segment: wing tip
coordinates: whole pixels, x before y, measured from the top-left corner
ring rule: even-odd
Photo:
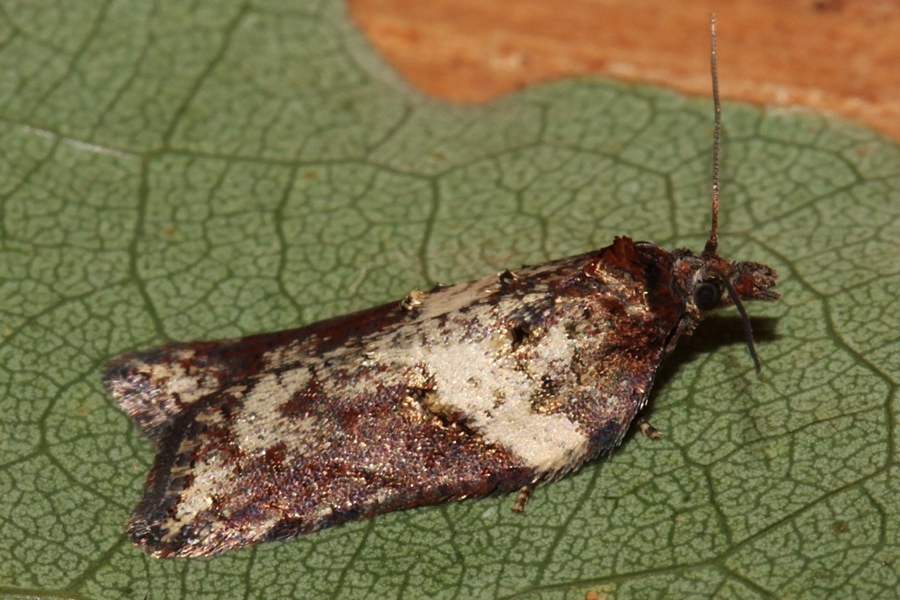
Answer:
[[[179,355],[179,349],[163,347],[144,352],[127,353],[114,357],[103,365],[101,372],[101,382],[106,392],[127,415],[150,439],[159,440],[174,417],[184,411],[186,398],[191,398],[204,389],[198,376],[190,374],[184,367],[184,356]]]
[[[166,521],[173,518],[170,514],[159,512],[142,513],[139,506],[128,523],[128,535],[134,545],[149,555],[158,558],[198,558],[215,556],[224,552],[239,549],[260,541],[273,538],[267,534],[267,528],[245,531],[231,527],[217,527],[210,521],[202,522],[197,525],[189,523],[172,523],[167,528]]]

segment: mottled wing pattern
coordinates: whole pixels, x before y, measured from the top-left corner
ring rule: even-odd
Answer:
[[[129,527],[135,541],[157,556],[202,556],[403,508],[510,491],[559,476],[617,445],[646,400],[659,364],[675,335],[685,304],[674,286],[665,251],[620,237],[613,245],[600,251],[472,282],[412,294],[405,300],[294,330],[222,342],[175,345],[115,359],[105,370],[105,385],[135,422],[157,442],[159,453]]]
[[[196,402],[229,387],[235,382],[243,382],[268,369],[288,366],[286,356],[302,360],[295,350],[301,346],[312,356],[374,333],[391,329],[406,317],[397,301],[357,313],[341,316],[298,329],[255,335],[229,340],[171,344],[146,351],[120,355],[106,364],[102,377],[106,389],[133,421],[153,440],[161,440],[179,415]]]

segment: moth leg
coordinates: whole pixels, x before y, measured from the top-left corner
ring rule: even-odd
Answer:
[[[518,492],[516,499],[512,507],[513,512],[519,513],[523,513],[526,505],[531,497],[535,488],[534,484],[529,484],[521,487]]]
[[[652,426],[646,418],[638,417],[636,423],[642,434],[653,440],[657,440],[662,438],[662,432]]]

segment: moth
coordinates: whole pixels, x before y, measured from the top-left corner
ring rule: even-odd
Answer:
[[[158,453],[128,527],[134,543],[156,557],[205,557],[267,540],[286,538],[382,513],[448,501],[521,491],[514,508],[521,509],[534,485],[555,480],[617,447],[645,404],[662,360],[709,313],[734,304],[741,313],[752,358],[759,369],[744,300],[776,301],[776,271],[755,262],[729,262],[717,254],[718,156],[721,113],[717,89],[715,25],[713,20],[711,56],[715,118],[711,233],[701,254],[683,248],[670,251],[622,236],[599,250],[464,283],[411,292],[402,300],[291,330],[220,341],[178,343],[114,358],[103,368],[103,384],[110,395],[156,446]]]

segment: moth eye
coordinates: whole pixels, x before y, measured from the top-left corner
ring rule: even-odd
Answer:
[[[698,309],[705,311],[712,310],[718,306],[720,297],[720,290],[715,284],[708,282],[702,282],[695,287],[693,291],[693,300]]]

